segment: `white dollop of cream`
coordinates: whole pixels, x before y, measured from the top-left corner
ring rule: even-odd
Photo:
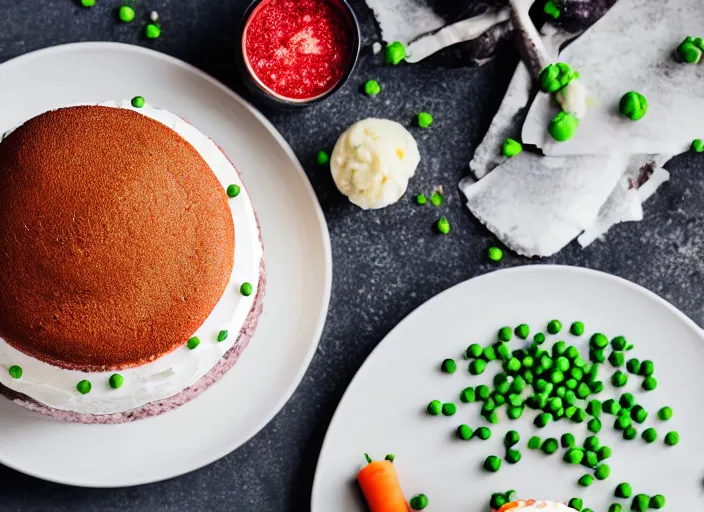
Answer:
[[[557,101],[565,112],[573,115],[581,120],[586,114],[588,105],[588,92],[585,86],[577,79],[571,81],[560,91],[555,96]]]
[[[368,118],[353,124],[339,137],[332,154],[330,166],[333,178],[338,189],[353,203],[363,209],[376,209],[388,206],[399,200],[406,191],[410,179],[414,174],[421,159],[416,142],[411,134],[400,124],[391,120]]]
[[[132,110],[161,123],[173,130],[191,144],[209,166],[224,189],[232,183],[241,186],[241,193],[229,203],[236,232],[237,246],[233,271],[225,291],[210,315],[194,334],[200,338],[201,344],[194,350],[189,350],[185,345],[150,363],[117,372],[126,379],[121,389],[111,389],[107,382],[114,372],[84,372],[69,370],[48,364],[19,351],[0,338],[0,383],[54,409],[98,415],[125,412],[174,396],[197,382],[212,369],[235,344],[255,299],[263,250],[254,210],[247,191],[237,172],[227,157],[209,137],[175,114],[145,104],[142,108],[135,108],[126,100],[119,104],[112,102],[103,103],[99,106]],[[76,391],[76,383],[86,378],[93,386],[90,394],[82,395]],[[21,366],[24,372],[21,379],[13,379],[7,371],[11,365]],[[245,297],[238,291],[244,281],[252,283],[254,290],[251,296]],[[217,336],[220,330],[229,330],[229,337],[218,343]]]

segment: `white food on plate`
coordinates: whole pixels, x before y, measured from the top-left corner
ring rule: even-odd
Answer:
[[[388,206],[399,200],[406,191],[410,179],[414,174],[421,159],[416,142],[411,134],[400,124],[391,120],[368,118],[353,124],[339,137],[332,154],[330,165],[333,178],[338,189],[353,203],[363,209],[376,209]]]
[[[556,99],[557,101],[565,112],[572,114],[579,119],[582,119],[586,114],[588,103],[588,93],[586,87],[577,79],[571,81],[560,91],[556,95]]]

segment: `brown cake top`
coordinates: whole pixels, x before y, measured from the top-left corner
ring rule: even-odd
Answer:
[[[28,121],[0,143],[0,336],[17,349],[45,362],[72,369],[95,371],[139,366],[184,345],[210,314],[223,293],[233,270],[235,244],[234,227],[226,193],[209,166],[191,145],[169,127],[131,110],[96,106],[66,108],[48,112]]]

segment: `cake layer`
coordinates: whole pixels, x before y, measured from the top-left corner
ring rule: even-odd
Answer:
[[[227,195],[207,163],[182,136],[160,123],[132,110],[93,106],[63,108],[37,116],[14,131],[0,145],[0,323],[0,337],[19,350],[38,359],[61,367],[88,371],[115,370],[144,365],[182,346],[206,319],[222,295],[232,273],[235,236]]]

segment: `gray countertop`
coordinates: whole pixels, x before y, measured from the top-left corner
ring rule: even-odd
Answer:
[[[426,64],[384,67],[369,49],[378,36],[374,20],[361,0],[354,0],[362,24],[364,48],[356,73],[341,92],[326,102],[296,113],[265,112],[291,145],[306,169],[324,210],[331,234],[334,269],[332,300],[320,348],[296,393],[276,418],[248,444],[218,462],[183,477],[151,485],[115,490],[79,489],[40,481],[0,466],[0,512],[9,511],[273,511],[307,511],[316,461],[327,425],[344,390],[363,361],[389,330],[417,306],[456,283],[498,268],[538,263],[578,265],[616,274],[651,289],[704,326],[704,155],[685,154],[668,164],[673,178],[646,204],[644,221],[616,226],[605,239],[584,250],[573,243],[555,257],[540,262],[510,255],[498,266],[487,262],[484,251],[496,240],[465,209],[456,183],[468,173],[467,164],[497,108],[518,59],[509,49],[483,68],[440,69]],[[110,40],[147,46],[192,63],[242,93],[234,65],[236,26],[248,0],[137,0],[139,8],[159,11],[163,25],[163,37],[150,43],[136,25],[116,23],[114,12],[121,0],[97,0],[97,6],[86,11],[71,0],[0,0],[0,62],[48,46],[77,41]],[[364,212],[352,206],[336,191],[328,172],[313,162],[319,148],[330,149],[340,132],[354,121],[368,116],[388,117],[409,126],[420,109],[432,112],[436,121],[430,130],[410,129],[419,142],[423,160],[406,196],[397,204],[384,210]],[[432,207],[420,208],[412,202],[412,195],[443,184],[449,201],[441,208],[452,224],[452,234],[441,238],[430,229],[440,212]],[[371,77],[382,83],[383,93],[372,100],[360,93],[360,86]]]

